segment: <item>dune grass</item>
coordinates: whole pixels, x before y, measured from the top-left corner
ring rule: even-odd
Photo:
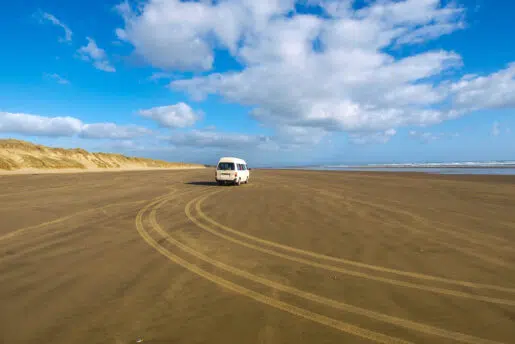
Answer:
[[[120,154],[98,152],[92,153],[80,148],[67,149],[63,148],[56,148],[35,144],[25,141],[13,139],[0,139],[0,170],[14,170],[24,168],[47,169],[87,169],[93,167],[104,169],[129,167],[154,168],[203,167],[203,165],[178,162],[170,162],[139,157],[131,157]]]

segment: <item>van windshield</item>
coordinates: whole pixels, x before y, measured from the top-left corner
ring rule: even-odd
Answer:
[[[220,162],[217,169],[220,170],[235,170],[235,165],[234,163],[226,162],[222,162],[221,164]]]

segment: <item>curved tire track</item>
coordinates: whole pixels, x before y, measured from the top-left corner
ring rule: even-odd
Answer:
[[[499,344],[499,342],[488,340],[457,332],[451,331],[412,321],[368,310],[311,293],[289,286],[287,286],[234,267],[213,259],[205,255],[182,243],[164,231],[157,221],[156,214],[160,207],[166,203],[169,199],[165,199],[152,206],[150,214],[150,223],[154,230],[170,243],[184,251],[209,264],[243,278],[298,297],[343,311],[367,317],[371,319],[387,323],[408,329],[421,332],[427,334],[470,344]]]
[[[313,312],[304,309],[270,297],[250,289],[241,286],[215,275],[180,257],[172,253],[162,246],[154,239],[150,235],[145,229],[143,223],[143,216],[150,208],[159,204],[166,197],[160,198],[148,204],[138,212],[135,222],[137,230],[140,235],[150,246],[173,262],[206,279],[211,281],[225,288],[264,304],[303,318],[338,330],[353,335],[380,343],[388,344],[401,343],[409,344],[411,342],[389,336],[376,332],[368,330]]]
[[[194,199],[187,204],[185,210],[186,216],[198,226],[210,233],[229,241],[270,255],[322,269],[341,273],[356,277],[377,281],[397,286],[405,287],[447,295],[491,303],[511,306],[515,306],[515,301],[513,300],[477,295],[465,292],[437,287],[433,287],[384,277],[375,276],[365,273],[325,264],[279,252],[275,250],[258,246],[249,242],[243,241],[230,236],[203,224],[191,214],[192,203],[196,202],[196,210],[201,217],[218,228],[230,233],[267,246],[301,254],[317,258],[328,257],[309,251],[299,249],[276,243],[249,235],[235,230],[231,228],[218,223],[205,215],[200,208],[200,201],[216,193],[214,192],[207,196],[201,196]],[[456,281],[439,277],[407,272],[351,261],[344,260],[339,262],[358,264],[362,267],[384,272],[392,272],[401,275],[442,282],[479,289],[488,289],[505,292],[514,293],[515,289],[492,285],[461,281]]]

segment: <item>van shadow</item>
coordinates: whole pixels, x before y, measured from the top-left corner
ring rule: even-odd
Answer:
[[[196,181],[194,182],[186,182],[185,184],[189,185],[200,186],[217,186],[217,184],[216,182],[206,181]]]

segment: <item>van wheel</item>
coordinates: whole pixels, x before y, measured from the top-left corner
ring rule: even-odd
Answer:
[[[235,183],[236,186],[240,186],[241,182],[241,181],[239,178]]]
[[[247,176],[247,180],[246,178],[245,184],[248,184],[249,178]]]

